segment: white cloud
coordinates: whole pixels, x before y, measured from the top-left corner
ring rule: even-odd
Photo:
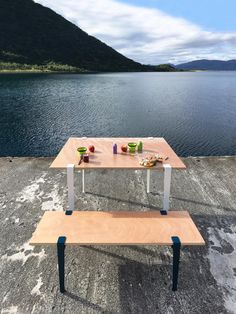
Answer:
[[[175,64],[195,59],[221,59],[223,60],[236,58],[236,32],[214,32],[205,30],[198,26],[183,19],[170,16],[157,9],[152,9],[125,4],[114,0],[34,0],[37,2],[52,9],[72,22],[91,35],[96,37],[117,50],[126,56],[143,63],[156,64],[170,62]]]

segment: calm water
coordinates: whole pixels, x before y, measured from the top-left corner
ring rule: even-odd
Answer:
[[[102,137],[117,136],[156,136],[165,137],[178,154],[183,156],[194,155],[229,155],[236,154],[236,72],[200,72],[196,73],[132,73],[88,75],[66,74],[59,75],[49,74],[0,74],[0,156],[52,156],[56,154],[69,136],[98,136]]]

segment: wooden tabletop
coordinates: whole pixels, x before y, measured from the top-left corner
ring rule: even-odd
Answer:
[[[158,162],[155,166],[149,169],[163,169],[163,163],[170,164],[175,169],[186,169],[185,165],[163,138],[69,138],[68,140],[51,165],[50,168],[66,168],[68,164],[74,164],[76,168],[85,169],[98,169],[96,168],[105,169],[144,169],[144,167],[139,164],[140,159],[147,153],[158,153],[167,156],[168,158],[164,163]],[[143,141],[143,154],[136,153],[134,156],[129,153],[123,153],[121,150],[121,144],[127,144],[130,142],[134,142],[138,143],[139,141]],[[78,166],[79,158],[77,152],[77,148],[83,146],[87,147],[90,145],[95,145],[95,152],[89,154],[89,163],[82,163]],[[116,143],[118,147],[118,154],[114,155],[113,152],[113,143]]]
[[[205,243],[193,221],[187,211],[171,211],[166,215],[162,215],[156,211],[138,212],[122,211],[112,212],[90,211],[75,211],[70,215],[65,215],[65,212],[51,211],[45,212],[39,224],[30,241],[31,245],[56,245],[59,236],[66,236],[66,244],[76,245],[156,245],[172,245],[171,236],[179,236],[182,245],[204,245]]]

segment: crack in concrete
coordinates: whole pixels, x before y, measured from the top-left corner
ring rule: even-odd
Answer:
[[[41,296],[42,293],[40,291],[41,286],[43,285],[42,276],[42,271],[39,275],[38,280],[37,278],[37,283],[31,291],[31,295],[34,295]]]

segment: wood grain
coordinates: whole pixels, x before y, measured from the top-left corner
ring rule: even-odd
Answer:
[[[175,169],[186,169],[185,165],[163,138],[84,138],[69,138],[68,140],[51,165],[50,168],[66,168],[68,164],[74,164],[76,168],[85,169],[95,169],[99,168],[106,169],[146,169],[138,163],[142,157],[142,154],[137,153],[133,156],[128,153],[121,153],[121,145],[131,142],[138,142],[141,140],[143,143],[143,154],[148,153],[159,153],[169,157],[164,163],[169,164]],[[77,147],[84,146],[88,148],[89,145],[95,145],[95,153],[90,153],[90,162],[87,163],[82,162],[79,166],[79,157],[77,154]],[[117,143],[118,147],[118,155],[113,155],[113,143]],[[157,170],[163,169],[163,163],[159,163],[150,169]]]
[[[72,215],[65,215],[65,212],[60,212],[53,211],[49,212],[45,212],[39,224],[30,241],[30,244],[37,245],[47,244],[56,245],[59,236],[66,236],[66,244],[76,245],[142,245],[146,244],[151,245],[172,245],[171,237],[175,235],[179,237],[183,245],[204,245],[205,243],[193,221],[187,211],[171,211],[165,216],[161,215],[160,212],[153,211],[143,212],[129,212],[131,211],[120,212],[74,211]]]

